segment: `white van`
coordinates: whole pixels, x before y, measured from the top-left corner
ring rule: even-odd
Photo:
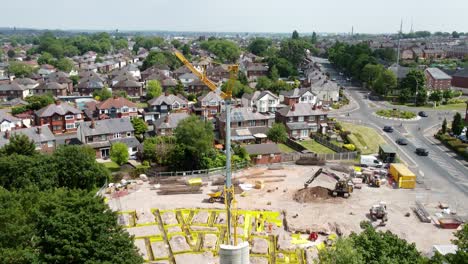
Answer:
[[[369,155],[362,155],[361,158],[360,164],[369,167],[375,167],[379,168],[383,166],[383,163],[376,158],[375,156]]]

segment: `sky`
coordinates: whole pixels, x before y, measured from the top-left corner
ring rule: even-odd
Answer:
[[[353,25],[355,33],[390,33],[398,31],[401,19],[403,22],[403,32],[409,32],[412,23],[414,30],[445,31],[454,31],[468,32],[468,0],[299,0],[148,0],[35,0],[22,0],[0,2],[0,27],[34,28],[41,29],[136,30],[242,32],[291,32],[295,30],[302,32],[322,32],[337,33],[350,32]]]

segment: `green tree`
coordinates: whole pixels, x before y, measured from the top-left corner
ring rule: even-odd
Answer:
[[[91,148],[83,146],[76,146],[71,145],[67,146],[61,146],[53,154],[54,162],[50,165],[56,167],[57,186],[62,187],[82,189],[90,190],[96,187],[102,186],[110,176],[109,172],[103,165],[96,162],[95,150]]]
[[[353,243],[352,239],[338,239],[333,247],[327,247],[324,249],[319,251],[319,263],[322,264],[362,264],[366,263],[362,255],[358,252]]]
[[[39,58],[38,57],[37,63],[41,65],[46,64],[52,64],[54,62],[54,58],[51,54],[47,52],[43,52]]]
[[[110,155],[111,160],[118,164],[118,165],[122,165],[128,162],[129,157],[128,146],[124,143],[119,142],[115,143],[111,146]]]
[[[31,110],[38,110],[44,107],[54,103],[54,99],[51,94],[45,94],[43,95],[32,95],[25,98],[25,101],[29,103],[28,104],[27,108]]]
[[[138,136],[140,136],[147,132],[148,128],[148,127],[144,120],[139,118],[132,118],[131,121],[132,124],[134,129],[135,129],[135,134]]]
[[[156,80],[149,80],[147,86],[146,99],[149,100],[159,97],[162,93],[162,88],[160,82]]]
[[[144,70],[153,66],[158,65],[166,65],[170,67],[173,70],[181,66],[181,63],[172,53],[168,52],[151,51],[148,55],[143,62],[142,69],[143,70]]]
[[[243,71],[239,71],[238,74],[238,80],[242,83],[240,84],[247,85],[248,85],[248,80],[246,75]]]
[[[172,44],[174,48],[179,49],[182,45],[182,44],[179,40],[175,39],[171,41],[171,45]]]
[[[452,37],[455,38],[459,38],[460,36],[460,35],[457,31],[453,31],[452,33]]]
[[[13,49],[9,49],[7,52],[8,57],[11,59],[11,58],[15,57],[16,53]]]
[[[395,75],[391,70],[385,69],[379,76],[375,81],[374,88],[377,93],[385,96],[391,91],[397,87],[397,79]]]
[[[279,56],[287,60],[296,68],[302,63],[306,56],[306,50],[312,48],[311,44],[306,41],[302,39],[296,39],[292,38],[294,39],[287,39],[282,41],[280,47]]]
[[[188,44],[184,44],[181,49],[182,53],[186,56],[189,57],[191,54],[190,50],[190,46]]]
[[[62,59],[58,59],[54,64],[54,66],[58,69],[67,73],[68,73],[73,70],[74,65],[72,61],[70,59],[66,58],[60,58]]]
[[[369,87],[373,87],[373,86],[375,82],[379,77],[385,69],[384,69],[383,65],[378,65],[372,64],[368,63],[370,64],[366,64],[362,70],[362,72],[360,78],[362,81],[366,82]]]
[[[447,121],[445,117],[442,124],[442,132],[444,135],[447,131]]]
[[[317,35],[315,31],[312,33],[311,40],[311,42],[312,44],[316,44],[317,42]]]
[[[270,39],[262,38],[263,37],[259,37],[254,39],[249,43],[248,50],[252,53],[259,56],[264,56],[267,49],[271,46],[272,42]]]
[[[36,154],[37,154],[36,149],[36,147],[33,141],[29,139],[26,135],[20,134],[15,134],[10,137],[10,138],[8,143],[3,147],[3,151],[8,155],[16,154],[21,155],[25,155],[30,156]]]
[[[213,39],[215,40],[210,40],[202,42],[200,45],[201,48],[209,51],[216,55],[220,61],[225,62],[232,62],[230,63],[236,62],[239,58],[241,51],[237,44],[229,40]]]
[[[106,86],[105,86],[100,90],[95,90],[93,93],[93,97],[98,100],[103,101],[104,101],[112,97],[112,93],[108,87]]]
[[[292,34],[292,39],[299,39],[299,34],[295,29]]]
[[[401,88],[405,88],[410,89],[411,93],[414,94],[421,88],[425,87],[425,76],[423,71],[412,69],[414,70],[410,70],[406,77],[402,79],[401,83],[400,84]]]
[[[423,88],[421,89],[419,89],[417,94],[416,97],[416,103],[419,107],[420,106],[426,105],[428,99],[427,90]]]
[[[177,163],[172,166],[179,166],[185,169],[195,169],[200,168],[200,162],[204,156],[213,156],[213,148],[214,136],[212,123],[203,121],[199,118],[195,116],[191,116],[181,121],[180,121],[174,132],[176,144],[173,157],[177,159],[171,161]]]
[[[255,88],[258,90],[266,90],[270,89],[273,85],[273,82],[269,78],[265,76],[262,76],[257,78],[257,83]]]
[[[277,69],[276,65],[273,65],[270,71],[270,76],[271,80],[276,81],[278,80],[280,76],[279,75],[278,69]]]
[[[9,66],[8,67],[8,72],[14,75],[18,78],[21,78],[26,77],[32,74],[34,71],[33,67],[29,65],[22,62],[10,62]]]
[[[439,90],[436,90],[432,92],[429,96],[429,100],[435,103],[435,105],[441,101],[443,97],[443,93]]]
[[[454,116],[452,123],[452,132],[456,135],[460,135],[464,127],[464,125],[461,114],[458,111]]]
[[[268,58],[268,64],[270,69],[274,67],[276,67],[280,76],[283,77],[297,76],[298,74],[297,70],[293,64],[293,63],[288,60],[289,59],[278,57],[272,57]]]
[[[171,136],[161,136],[157,137],[153,137],[145,138],[143,145],[143,160],[153,161],[159,164],[164,166],[168,164],[170,154],[174,146],[175,142],[175,138]]]
[[[276,143],[283,143],[287,140],[288,136],[286,129],[286,127],[281,123],[274,123],[270,129],[268,130],[267,135],[268,139]]]
[[[242,97],[244,93],[250,94],[254,92],[253,91],[249,86],[245,85],[244,85],[238,80],[236,80],[233,85],[232,90],[232,95],[237,98],[241,98]],[[221,89],[225,92],[227,88],[228,84],[228,82],[226,82],[222,84]]]
[[[442,95],[444,100],[446,101],[444,102],[449,102],[447,101],[454,97],[453,91],[449,90],[444,90]]]

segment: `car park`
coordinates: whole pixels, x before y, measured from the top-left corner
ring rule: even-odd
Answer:
[[[424,148],[416,148],[416,151],[415,151],[417,155],[422,156],[427,156],[429,155],[429,151]]]
[[[390,133],[394,131],[393,127],[389,126],[384,126],[383,131],[388,132]]]

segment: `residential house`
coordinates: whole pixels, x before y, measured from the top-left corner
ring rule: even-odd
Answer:
[[[317,98],[316,94],[312,93],[310,88],[296,88],[294,89],[280,92],[280,96],[279,97],[280,101],[289,106],[299,103],[303,103],[316,104],[317,102]]]
[[[266,135],[269,125],[273,120],[270,121],[270,116],[262,114],[258,112],[254,109],[249,107],[241,107],[237,108],[231,108],[231,140],[238,142],[245,142],[243,143],[252,142],[259,143],[266,142]],[[225,139],[226,115],[226,111],[217,117],[217,121],[219,130],[219,135],[220,139]]]
[[[426,59],[441,59],[445,58],[445,51],[440,49],[424,49],[423,52],[423,58]]]
[[[14,82],[6,84],[0,84],[0,99],[7,100],[16,99],[14,98],[22,99],[26,98],[30,93],[29,89],[28,89],[24,86]]]
[[[193,81],[187,84],[187,89],[186,87],[187,92],[192,93],[200,93],[204,91],[208,91],[210,89],[206,86],[207,85],[200,80],[198,78]]]
[[[149,76],[151,76],[155,74],[160,75],[167,77],[170,77],[170,68],[166,65],[157,65],[159,66],[154,66],[145,70],[146,71],[141,72],[141,77],[142,81],[145,81],[149,79]]]
[[[265,143],[263,144],[249,144],[244,146],[245,149],[249,155],[251,159],[251,161],[255,164],[264,164],[277,163],[281,162],[282,158],[281,152],[282,153],[277,144],[271,143]]]
[[[0,107],[10,108],[18,106],[25,106],[29,103],[21,99],[17,98],[14,99],[8,101],[0,102]]]
[[[452,76],[452,83],[451,81],[452,86],[460,88],[468,88],[468,68],[455,72]]]
[[[250,94],[244,93],[242,97],[242,105],[245,107],[254,107],[256,108],[258,112],[262,113],[271,112],[275,112],[277,107],[279,104],[279,97],[272,93],[272,92],[265,90],[267,91],[255,91],[254,93]]]
[[[9,114],[6,110],[1,110],[0,108],[0,132],[2,132],[17,129],[22,127],[22,120]]]
[[[404,49],[402,50],[400,55],[402,60],[412,60],[414,58],[414,54],[412,50],[410,49]]]
[[[165,93],[158,97],[151,99],[148,103],[148,110],[151,112],[155,112],[161,115],[161,116],[166,114],[172,111],[177,111],[188,112],[188,103],[187,99],[180,95],[176,95]]]
[[[422,59],[424,58],[424,54],[422,49],[419,47],[414,47],[410,50],[412,50],[414,55],[413,56],[414,59]]]
[[[180,112],[182,113],[170,113],[166,115],[163,117],[161,117],[154,122],[154,130],[157,136],[166,136],[173,135],[173,130],[176,128],[180,121],[190,116],[189,114],[185,112]]]
[[[74,87],[74,91],[79,93],[79,94],[83,96],[86,95],[91,95],[96,91],[101,91],[105,86],[105,79],[99,76],[98,74],[91,71],[86,71],[88,72],[83,72],[79,74],[80,78],[77,85]]]
[[[198,78],[195,74],[191,73],[184,73],[178,77],[181,82],[184,86],[185,87],[187,87],[189,84],[198,79]]]
[[[311,92],[317,96],[317,104],[321,105],[322,104],[326,105],[331,103],[336,102],[339,100],[339,91],[340,89],[338,85],[334,82],[332,82],[327,80],[320,84],[321,85],[313,84],[311,87]]]
[[[121,97],[114,96],[114,97],[108,99],[100,103],[94,104],[87,104],[95,107],[90,109],[93,113],[93,117],[96,117],[100,119],[119,118],[126,118],[124,117],[132,118],[138,116],[138,108],[137,104],[132,102],[125,98]]]
[[[36,126],[48,125],[51,131],[55,134],[68,133],[72,132],[76,132],[79,122],[83,121],[82,111],[66,103],[62,103],[57,100],[55,104],[51,104],[39,110],[34,113],[34,118]]]
[[[134,128],[129,118],[120,118],[116,119],[110,119],[84,122],[78,127],[77,138],[84,144],[94,149],[96,153],[96,158],[103,159],[109,158],[110,154],[110,149],[112,145],[118,142],[125,143],[127,146],[130,157],[134,157],[141,146],[139,142],[134,136]]]
[[[72,94],[73,92],[73,82],[70,78],[69,74],[66,73],[61,71],[57,71],[48,75],[46,81],[49,82],[54,82],[58,83],[62,85],[66,85],[67,87],[67,92],[68,94]]]
[[[228,65],[224,64],[220,64],[222,65],[217,65],[212,67],[208,67],[206,71],[206,74],[211,80],[216,81],[220,81],[229,79],[230,75],[228,68]]]
[[[319,131],[320,129],[325,133],[327,126],[327,113],[322,110],[317,108],[314,104],[304,103],[300,103],[298,104],[294,104],[289,107],[282,108],[276,112],[276,122],[283,123],[287,130],[289,137],[294,139],[305,138],[309,138],[310,133]]]
[[[50,153],[54,151],[56,147],[56,140],[54,134],[52,133],[47,125],[43,125],[45,126],[40,126],[27,128],[23,128],[11,131],[6,131],[0,132],[0,148],[9,143],[10,137],[13,135],[25,135],[32,141],[33,141],[36,147],[36,150],[45,153]]]
[[[37,87],[39,84],[39,82],[33,79],[29,78],[16,78],[13,82],[23,86],[24,87],[29,90],[29,94],[31,94],[33,93],[33,89]]]
[[[54,72],[57,71],[55,67],[51,65],[47,64],[43,64],[42,66],[41,64],[39,71],[38,69],[38,74],[42,76],[43,77],[45,77]]]
[[[177,79],[182,79],[179,77],[187,73],[191,73],[190,68],[189,70],[186,66],[182,66],[180,67],[173,72],[173,77]]]
[[[198,115],[204,117],[205,119],[209,119],[214,117],[219,113],[220,113],[225,110],[224,109],[224,101],[222,97],[217,93],[213,91],[199,97],[196,105],[193,109],[196,115]]]
[[[427,68],[425,71],[426,80],[426,84],[429,89],[438,90],[446,90],[451,88],[451,85],[452,77],[447,74],[441,70],[437,68]]]
[[[124,72],[114,77],[109,81],[109,85],[112,87],[116,84],[121,81],[129,80],[133,81],[138,82],[137,78],[136,78],[129,72]]]
[[[122,80],[113,85],[112,88],[113,93],[115,94],[120,91],[122,92],[126,92],[127,95],[131,97],[139,97],[143,95],[142,84],[134,80],[128,78],[124,80]]]
[[[255,80],[259,77],[266,76],[268,75],[268,67],[266,64],[262,63],[248,63],[246,67],[245,72],[246,75],[249,80]]]
[[[33,93],[38,95],[47,94],[51,94],[51,95],[56,97],[61,96],[66,96],[68,93],[68,88],[67,84],[62,84],[55,82],[45,82],[47,83],[42,83],[33,90]]]

